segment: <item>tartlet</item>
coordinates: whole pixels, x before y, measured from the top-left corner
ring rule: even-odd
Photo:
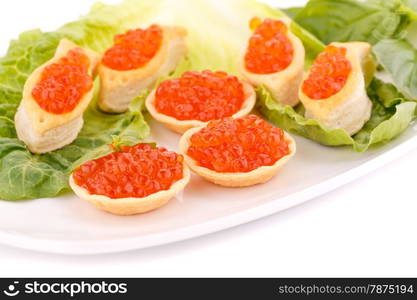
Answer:
[[[286,36],[292,47],[292,59],[290,63],[282,69],[275,71],[271,71],[267,73],[257,73],[248,69],[246,62],[250,41],[249,42],[239,64],[240,72],[243,78],[256,87],[265,86],[271,94],[275,101],[283,105],[295,106],[299,103],[298,94],[298,89],[303,77],[305,61],[305,50],[303,45],[299,38],[294,35],[290,30],[291,23],[292,21],[288,18],[285,17],[277,19],[267,19],[257,27],[262,29],[262,26],[268,22],[282,22],[286,27]],[[257,34],[257,28],[251,39]]]
[[[33,92],[35,88],[42,81],[42,77],[46,68],[60,64],[61,60],[67,57],[70,51],[79,51],[89,60],[88,73],[92,81],[95,74],[95,69],[99,59],[99,55],[93,51],[88,49],[82,48],[67,39],[62,39],[57,47],[56,52],[53,58],[33,71],[25,83],[23,93],[23,97],[15,116],[15,124],[18,138],[24,142],[31,152],[39,154],[46,153],[63,147],[73,142],[76,138],[83,125],[83,114],[93,97],[94,90],[93,86],[81,96],[77,104],[68,111],[62,112],[58,112],[48,111],[38,103],[38,100],[34,98]]]
[[[198,127],[189,130],[181,137],[179,145],[180,152],[184,157],[185,161],[192,171],[207,180],[215,184],[227,187],[246,187],[267,182],[278,173],[281,168],[296,154],[296,144],[293,138],[287,133],[283,131],[284,140],[288,146],[289,153],[279,159],[273,164],[268,166],[265,165],[248,172],[218,172],[202,166],[194,159],[187,154],[191,144],[190,140],[192,136],[208,126],[206,125]]]
[[[202,126],[211,120],[207,121],[195,120],[180,120],[172,116],[159,112],[156,106],[156,94],[158,87],[149,94],[145,102],[146,107],[149,112],[153,118],[162,123],[167,127],[173,131],[181,134],[185,132],[191,128]],[[256,94],[254,88],[248,83],[244,81],[240,80],[240,82],[242,85],[244,95],[244,99],[241,106],[239,110],[234,113],[231,117],[236,118],[242,117],[247,115],[251,112],[255,105],[256,101]]]
[[[78,197],[88,202],[99,209],[116,215],[124,216],[145,213],[159,208],[168,203],[168,201],[184,189],[190,179],[190,171],[184,161],[182,161],[182,178],[172,183],[168,190],[161,190],[142,197],[130,197],[112,198],[106,195],[91,193],[89,190],[77,183],[73,173],[70,177],[69,182],[71,188]]]
[[[314,99],[305,92],[305,82],[309,79],[311,71],[315,65],[308,71],[299,90],[299,97],[306,110],[305,118],[319,120],[327,127],[333,129],[344,129],[348,134],[353,135],[359,131],[370,118],[372,107],[372,103],[369,98],[366,89],[366,78],[372,78],[375,71],[375,64],[371,55],[371,45],[365,42],[353,42],[343,43],[333,42],[326,49],[332,47],[333,51],[339,51],[336,49],[343,49],[345,53],[344,57],[348,62],[350,66],[350,71],[343,86],[335,93],[323,99]],[[317,84],[323,86],[323,80]]]
[[[104,111],[114,113],[120,113],[126,111],[131,101],[145,91],[151,88],[161,76],[166,76],[175,69],[177,65],[184,57],[187,51],[186,40],[187,31],[183,28],[174,26],[158,26],[162,31],[163,34],[161,44],[152,58],[144,65],[135,69],[121,70],[113,69],[104,64],[102,60],[98,68],[98,72],[101,80],[101,88],[98,103],[100,108]]]

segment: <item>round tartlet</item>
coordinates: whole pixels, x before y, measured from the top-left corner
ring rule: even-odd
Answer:
[[[278,173],[281,168],[296,154],[296,144],[293,138],[283,130],[285,142],[288,144],[289,153],[276,161],[272,166],[262,166],[248,172],[234,172],[236,173],[228,172],[218,172],[202,166],[200,166],[198,162],[187,154],[191,144],[190,141],[191,137],[207,126],[207,123],[206,125],[190,129],[181,137],[179,145],[180,152],[184,157],[185,162],[190,168],[194,172],[205,179],[215,184],[227,187],[246,187],[267,182]]]
[[[93,194],[85,188],[77,184],[73,173],[70,177],[69,182],[71,188],[78,197],[88,202],[99,209],[116,215],[126,216],[144,213],[157,209],[168,203],[168,201],[184,189],[190,179],[190,171],[184,160],[182,163],[183,175],[181,179],[173,183],[168,190],[161,190],[144,197],[111,198],[105,195]]]
[[[203,121],[197,120],[179,120],[171,116],[158,112],[158,111],[155,105],[156,98],[155,96],[157,89],[154,89],[148,96],[145,102],[147,109],[154,119],[162,123],[167,127],[173,131],[181,134],[192,128],[202,126],[208,123]],[[251,112],[255,105],[256,101],[256,94],[254,88],[248,83],[244,81],[239,81],[242,83],[244,94],[244,100],[240,109],[230,117],[237,118],[242,117],[247,115]]]

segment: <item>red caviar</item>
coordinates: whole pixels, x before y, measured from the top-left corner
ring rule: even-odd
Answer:
[[[132,70],[140,68],[147,64],[155,55],[161,46],[163,37],[163,31],[161,27],[157,25],[152,25],[148,28],[143,30],[143,29],[130,30],[124,34],[116,35],[114,39],[114,45],[106,51],[102,60],[104,65],[112,69],[122,71]]]
[[[77,48],[69,51],[67,55],[63,57],[56,63],[46,66],[42,72],[40,80],[32,90],[32,96],[43,110],[55,114],[62,114],[70,112],[78,105],[84,94],[91,90],[93,85],[93,81],[91,77],[88,73],[90,62],[88,56],[84,54],[83,49]]]
[[[326,47],[325,51],[318,56],[314,62],[308,77],[304,82],[302,88],[303,91],[309,98],[317,100],[329,98],[339,92],[344,86],[351,72],[352,68],[351,64],[346,57],[347,48],[331,46],[331,45]]]
[[[287,68],[293,60],[294,50],[291,42],[287,36],[288,28],[286,24],[279,20],[265,19],[263,23],[258,24],[257,17],[251,20],[250,27],[256,28],[254,33],[250,39],[247,51],[245,57],[245,61],[246,69],[253,73],[260,74],[272,74],[283,70]]]
[[[206,122],[212,120],[220,119],[224,117],[230,117],[240,110],[245,98],[243,86],[237,77],[229,75],[227,73],[218,71],[214,72],[206,70],[202,72],[185,72],[181,78],[167,80],[161,83],[156,92],[155,99],[155,105],[158,112],[175,118],[179,120],[198,120]]]
[[[87,162],[81,166],[72,174],[76,184],[88,190],[90,194],[103,195],[113,199],[130,197],[141,198],[157,192],[169,189],[173,183],[183,178],[183,156],[173,152],[169,151],[164,148],[155,148],[148,144],[138,144],[134,146],[123,146],[120,151],[112,153],[101,158]]]
[[[200,166],[219,172],[249,172],[263,166],[270,166],[274,164],[283,157],[289,154],[289,149],[288,144],[284,137],[284,132],[279,128],[274,127],[265,121],[254,115],[250,115],[245,117],[237,119],[233,119],[229,118],[210,122],[208,126],[192,136],[190,140],[190,146],[187,153],[190,157],[197,161]]]

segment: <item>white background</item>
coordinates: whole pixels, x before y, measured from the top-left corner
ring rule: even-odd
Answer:
[[[243,226],[207,236],[166,246],[119,254],[90,256],[68,256],[37,253],[0,246],[0,276],[20,277],[25,276],[109,276],[271,276],[412,276],[417,277],[417,171],[417,150],[355,182],[301,206]],[[10,39],[16,37],[21,31],[39,27],[45,30],[52,30],[64,23],[75,19],[82,13],[86,13],[93,0],[38,0],[0,1],[0,53],[4,53]],[[279,1],[269,1],[277,6],[294,5],[301,1]]]

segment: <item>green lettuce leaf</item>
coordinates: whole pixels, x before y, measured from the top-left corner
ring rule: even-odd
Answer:
[[[74,167],[87,160],[109,153],[113,135],[117,136],[127,144],[140,141],[149,134],[149,129],[142,115],[142,103],[146,94],[138,98],[132,105],[129,111],[123,114],[111,115],[103,113],[98,110],[94,101],[84,115],[85,124],[77,139],[70,145],[56,151],[43,155],[35,155],[30,153],[22,142],[17,139],[13,121],[15,112],[22,96],[22,92],[25,81],[34,69],[48,60],[52,57],[61,38],[66,37],[82,45],[101,51],[110,45],[114,35],[128,28],[124,23],[128,17],[124,12],[125,5],[119,12],[113,12],[120,15],[119,19],[113,19],[111,7],[96,5],[88,16],[83,17],[79,21],[71,23],[54,32],[44,33],[38,30],[29,31],[20,35],[18,40],[12,41],[5,57],[0,59],[0,192],[0,199],[11,200],[21,200],[55,196],[68,190],[68,174]],[[98,90],[98,81],[94,85]]]
[[[306,61],[305,68],[308,69],[312,64],[315,59],[320,53],[324,51],[325,45],[319,41],[316,37],[304,29],[299,25],[297,23],[293,22],[290,28],[293,33],[297,36],[299,37],[303,44],[306,51],[306,55],[305,59]]]
[[[401,0],[403,3],[404,4],[402,9],[404,13],[408,15],[413,21],[417,20],[417,0]]]
[[[58,195],[59,193],[64,192],[67,188],[68,177],[63,171],[58,169],[50,164],[40,161],[40,156],[32,155],[26,148],[24,144],[15,138],[0,138],[0,198],[7,200],[20,200],[38,198]]]
[[[3,115],[2,105],[8,104],[9,115],[13,116],[22,96],[23,86],[27,78],[36,68],[50,59],[54,54],[59,41],[63,38],[67,38],[82,46],[101,52],[111,45],[114,35],[128,29],[132,23],[154,7],[147,1],[126,1],[125,3],[115,6],[107,6],[99,3],[93,6],[90,13],[79,20],[65,25],[56,31],[45,33],[38,30],[27,31],[21,34],[18,39],[11,42],[6,56],[0,59],[0,114]]]
[[[302,11],[303,7],[289,7],[291,8],[286,8],[281,10],[291,18],[294,19],[298,13]]]
[[[255,16],[264,17],[280,17],[285,16],[283,12],[252,0],[229,0],[220,5],[211,1],[201,0],[190,1],[184,0],[126,0],[120,5],[106,5],[99,3],[93,6],[89,14],[82,17],[77,21],[64,25],[55,32],[44,33],[38,30],[29,31],[21,34],[18,40],[11,42],[7,55],[0,59],[0,105],[7,104],[11,106],[13,114],[21,98],[21,93],[26,79],[34,69],[48,60],[52,57],[60,40],[65,37],[82,46],[101,52],[111,45],[114,35],[125,31],[130,28],[142,27],[154,23],[182,26],[188,30],[187,42],[189,50],[185,70],[201,70],[205,69],[222,70],[231,73],[237,74],[238,59],[251,33],[248,25],[251,18]],[[313,59],[323,49],[324,45],[308,32],[295,23],[291,28],[298,37],[304,42],[307,51]]]
[[[178,76],[186,70],[201,70],[205,69],[222,70],[237,75],[239,58],[251,33],[248,24],[251,17],[282,17],[285,13],[253,0],[231,0],[222,2],[202,0],[189,1],[185,0],[127,0],[117,5],[95,4],[89,13],[78,20],[65,25],[53,32],[29,31],[21,34],[17,40],[12,41],[5,57],[0,60],[0,199],[19,200],[55,196],[68,190],[68,173],[83,162],[109,153],[111,149],[108,145],[114,140],[128,144],[140,141],[149,134],[149,129],[143,118],[141,111],[144,94],[135,101],[127,113],[116,115],[104,114],[97,109],[94,101],[84,115],[85,124],[77,139],[70,145],[56,151],[43,155],[34,155],[17,139],[13,121],[15,113],[21,99],[24,83],[33,70],[53,56],[59,41],[63,38],[67,38],[82,46],[101,52],[111,45],[114,35],[132,28],[143,27],[155,23],[182,26],[188,30],[187,42],[189,49],[187,57],[171,76]],[[296,24],[292,24],[291,30],[303,41],[312,60],[325,47],[319,40]],[[96,81],[95,88],[99,88]]]
[[[374,46],[373,51],[375,54],[378,61],[386,71],[390,74],[395,85],[408,99],[417,100],[417,51],[409,41],[403,39],[401,40],[388,39],[379,42]]]
[[[52,57],[60,40],[65,37],[82,46],[101,52],[111,45],[114,35],[130,28],[142,27],[154,23],[182,26],[188,30],[187,44],[189,49],[185,70],[201,70],[205,69],[222,70],[230,73],[237,74],[239,58],[251,33],[248,26],[250,18],[257,16],[264,18],[269,17],[281,17],[285,15],[282,11],[270,7],[253,0],[229,0],[220,5],[208,0],[197,0],[193,1],[181,0],[126,0],[122,4],[114,5],[95,4],[88,15],[82,17],[77,21],[67,24],[54,32],[44,33],[38,30],[29,31],[21,34],[18,40],[11,42],[7,55],[0,59],[0,105],[6,104],[11,105],[13,114],[21,98],[21,93],[26,79],[34,69],[48,60]],[[313,58],[324,49],[324,45],[316,38],[297,24],[293,24],[291,29],[304,43],[308,54]]]
[[[398,90],[392,83],[388,83],[376,78],[372,82],[368,88],[368,93],[371,99],[376,99],[386,108],[391,108],[397,105],[406,101],[404,95],[398,91]]]
[[[327,146],[352,146],[355,151],[360,152],[366,151],[370,146],[380,144],[391,140],[403,132],[409,125],[416,115],[417,103],[408,101],[388,108],[384,107],[378,98],[372,98],[373,103],[373,107],[371,119],[366,123],[362,130],[352,137],[347,134],[344,130],[338,129],[329,129],[325,127],[318,121],[304,118],[302,104],[295,109],[288,106],[283,106],[274,101],[268,91],[264,88],[257,89],[258,101],[258,108],[263,115],[274,124],[282,128],[291,133],[305,137]],[[381,93],[381,96],[386,97],[386,94]]]
[[[248,27],[249,20],[255,16],[263,18],[285,16],[283,12],[252,0],[232,0],[224,1],[192,0],[127,0],[118,5],[96,4],[89,14],[52,32],[46,33],[36,30],[22,33],[17,41],[12,41],[6,56],[0,60],[0,199],[19,200],[55,196],[68,190],[68,173],[83,162],[109,153],[112,149],[107,145],[114,141],[132,144],[143,140],[150,133],[141,111],[145,94],[137,98],[126,113],[117,115],[104,114],[98,110],[94,101],[85,114],[85,124],[79,136],[71,145],[44,155],[32,155],[16,137],[13,120],[16,109],[20,102],[24,83],[31,72],[52,57],[60,40],[65,37],[82,46],[101,52],[112,44],[113,36],[130,28],[142,27],[153,23],[184,26],[188,31],[187,41],[189,48],[188,55],[171,76],[178,76],[186,70],[201,70],[205,69],[222,70],[237,75],[239,58],[251,33]],[[372,119],[367,123],[362,131],[352,138],[341,130],[328,130],[315,121],[306,119],[301,115],[302,107],[297,110],[277,105],[266,91],[259,91],[259,109],[274,123],[292,132],[308,137],[326,145],[352,145],[355,150],[364,151],[371,145],[392,139],[406,128],[414,116],[416,103],[405,101],[401,93],[406,94],[401,87],[399,93],[394,87],[376,81],[372,85],[374,108]],[[337,34],[346,39],[374,38],[377,31],[370,33],[366,31],[371,24],[378,28],[380,19],[393,17],[393,28],[384,28],[383,37],[395,37],[408,22],[407,14],[396,16],[398,0],[389,5],[379,2],[363,4],[370,16],[362,15],[356,20],[359,7],[355,9],[356,1],[333,1],[322,6],[325,10],[333,4],[349,3],[354,6],[345,7],[346,16],[332,28],[332,15],[317,15],[317,11],[311,10],[311,17],[317,19],[317,31],[301,17],[301,25],[305,24],[324,41],[323,34],[329,34],[329,38],[336,38]],[[293,23],[290,30],[304,42],[307,54],[307,66],[324,48],[323,43],[297,23]],[[309,5],[314,8],[314,3],[327,2],[322,0],[312,0]],[[297,13],[296,20],[305,13],[304,9]],[[346,21],[352,22],[348,27]],[[95,88],[99,88],[96,81]]]
[[[141,141],[149,133],[149,129],[141,113],[143,97],[137,100],[128,112],[118,115],[108,115],[99,111],[94,102],[86,112],[84,118],[85,124],[77,139],[71,144],[59,150],[43,155],[33,155],[27,149],[16,137],[13,119],[16,110],[22,96],[23,85],[33,70],[51,58],[54,54],[59,41],[64,37],[70,39],[80,45],[101,52],[112,44],[113,36],[130,28],[143,14],[147,14],[155,8],[148,1],[127,1],[121,5],[109,6],[98,4],[93,7],[90,13],[79,20],[63,26],[55,32],[45,33],[38,30],[29,31],[20,35],[18,40],[12,41],[5,57],[0,60],[0,199],[13,200],[21,200],[55,196],[68,190],[68,173],[75,167],[84,161],[104,155],[111,151],[109,145],[112,141],[113,136],[117,136],[127,144]]]
[[[355,0],[310,0],[306,6],[296,14],[295,21],[308,30],[326,44],[336,41],[342,42],[349,41],[365,41],[374,44],[381,40],[389,38],[397,38],[402,36],[411,20],[410,14],[408,14],[404,11],[405,5],[399,0],[386,1],[378,0],[359,1]]]
[[[232,74],[238,74],[238,63],[251,32],[249,26],[250,19],[256,16],[262,18],[277,18],[285,16],[284,12],[253,0],[234,0],[220,1],[198,0],[189,1],[185,0],[159,0],[152,2],[153,10],[129,25],[134,26],[145,26],[155,22],[163,24],[183,26],[188,30],[187,42],[188,46],[188,63],[189,69],[196,70],[210,69],[215,70],[223,70]],[[323,50],[324,46],[319,40],[297,24],[292,24],[291,29],[301,40],[306,48],[309,60],[313,59]],[[129,0],[125,3],[144,2],[140,0]]]

